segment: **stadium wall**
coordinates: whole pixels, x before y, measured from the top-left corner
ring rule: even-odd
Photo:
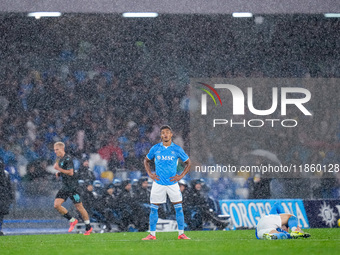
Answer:
[[[290,213],[296,215],[302,228],[328,228],[337,227],[337,221],[340,217],[340,200],[312,200],[290,199],[275,200],[273,199],[268,199],[264,200],[220,200],[219,202],[222,214],[230,214],[233,224],[236,229],[245,228],[254,228],[261,217],[269,213],[272,206],[277,202],[281,204],[285,210],[286,213]]]

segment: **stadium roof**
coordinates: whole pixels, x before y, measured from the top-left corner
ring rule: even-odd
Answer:
[[[48,11],[58,11],[66,13],[113,13],[136,12],[151,12],[181,14],[226,14],[236,12],[250,12],[254,14],[292,14],[296,13],[315,14],[320,14],[330,12],[340,12],[340,0],[334,0],[277,0],[209,0],[141,0],[54,0],[0,0],[0,12],[25,12]]]

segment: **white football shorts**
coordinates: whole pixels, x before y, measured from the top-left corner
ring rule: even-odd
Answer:
[[[162,185],[158,184],[155,182],[153,182],[151,190],[150,201],[151,204],[161,204],[166,203],[166,195],[168,195],[170,199],[170,201],[174,203],[183,201],[182,200],[182,195],[180,191],[179,185],[180,184],[176,183],[172,185]]]
[[[259,239],[263,239],[263,234],[267,233],[268,235],[272,230],[276,230],[277,228],[281,228],[282,224],[280,215],[276,214],[274,216],[274,214],[272,215],[267,215],[263,217],[259,220],[256,228],[257,232],[257,235]]]

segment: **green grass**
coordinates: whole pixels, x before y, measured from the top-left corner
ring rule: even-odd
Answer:
[[[141,241],[141,238],[145,237],[148,233],[115,233],[93,234],[89,236],[84,236],[80,234],[44,235],[36,235],[6,236],[0,237],[0,254],[27,254],[31,255],[38,254],[44,254],[48,255],[59,254],[67,255],[76,254],[93,254],[97,255],[108,254],[155,254],[159,255],[174,254],[203,254],[207,255],[220,254],[276,254],[309,254],[340,254],[340,228],[332,229],[309,229],[308,231],[312,236],[307,239],[265,241],[256,239],[253,230],[223,231],[209,231],[185,232],[193,240],[177,240],[177,233],[157,233],[157,241]]]

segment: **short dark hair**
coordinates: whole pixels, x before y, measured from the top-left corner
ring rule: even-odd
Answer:
[[[131,180],[129,179],[127,179],[123,181],[121,185],[122,188],[124,188],[129,184],[131,184]]]
[[[168,130],[172,131],[171,127],[168,125],[163,125],[162,127],[161,125],[160,131],[162,131],[164,129],[170,129]]]

